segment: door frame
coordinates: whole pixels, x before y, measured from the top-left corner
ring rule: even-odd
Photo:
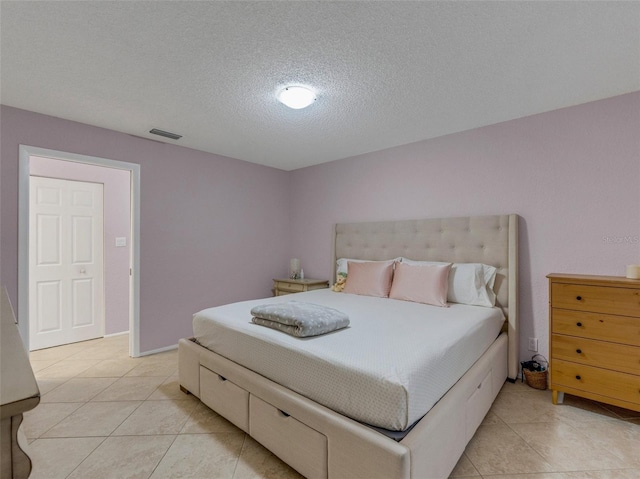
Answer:
[[[133,357],[140,357],[140,319],[139,315],[140,281],[140,164],[131,163],[29,146],[20,144],[19,149],[18,197],[19,208],[18,233],[18,326],[27,350],[29,350],[29,199],[30,156],[37,156],[129,171],[131,184],[130,190],[131,198],[131,261],[131,273],[129,287],[129,354]]]

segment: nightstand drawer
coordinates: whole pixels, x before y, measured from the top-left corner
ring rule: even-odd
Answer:
[[[300,284],[283,282],[278,282],[277,287],[280,291],[293,292],[301,292],[305,290],[305,286],[304,284]]]
[[[640,289],[634,288],[609,287],[559,283],[553,283],[551,290],[553,307],[564,309],[613,314],[634,317],[640,317]]]
[[[640,405],[640,376],[617,372],[560,360],[554,360],[551,373],[552,381],[552,389],[563,386],[629,402]]]
[[[640,375],[640,347],[622,345],[608,342],[554,334],[552,337],[552,356],[555,360],[560,359],[617,371]]]
[[[554,308],[552,308],[552,333],[569,335],[602,340],[631,345],[640,346],[640,318],[636,318],[603,314],[557,309],[554,302]]]
[[[320,289],[328,288],[329,284],[327,280],[311,279],[274,279],[274,287],[273,292],[275,296],[279,296],[288,294],[304,292]]]

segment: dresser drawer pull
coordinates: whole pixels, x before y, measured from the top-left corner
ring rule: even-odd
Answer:
[[[576,375],[575,377],[577,380],[581,380],[581,376],[580,375]]]
[[[582,352],[581,349],[576,349],[576,353],[579,354],[583,353]]]
[[[577,322],[576,325],[578,327],[582,327],[582,323],[581,322]]]
[[[582,297],[578,295],[576,298],[576,300],[581,301],[582,299]]]

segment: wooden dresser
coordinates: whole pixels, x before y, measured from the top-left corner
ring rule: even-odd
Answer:
[[[273,290],[274,296],[279,296],[289,294],[309,291],[317,289],[329,288],[329,283],[327,280],[309,279],[274,279],[274,286]]]
[[[557,405],[559,393],[568,393],[640,412],[640,281],[622,277],[558,274],[549,274],[550,321],[550,386],[553,403]]]

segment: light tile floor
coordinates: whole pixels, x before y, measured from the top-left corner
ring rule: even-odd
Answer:
[[[31,360],[42,395],[41,405],[26,414],[22,429],[29,441],[30,454],[34,462],[33,479],[170,478],[283,479],[301,478],[298,474],[241,431],[195,399],[179,391],[177,372],[177,350],[136,359],[128,358],[128,336],[124,335],[31,352]],[[473,438],[452,474],[451,478],[596,479],[640,479],[640,413],[567,396],[563,405],[552,406],[549,391],[538,391],[520,383],[506,383],[489,413]]]

